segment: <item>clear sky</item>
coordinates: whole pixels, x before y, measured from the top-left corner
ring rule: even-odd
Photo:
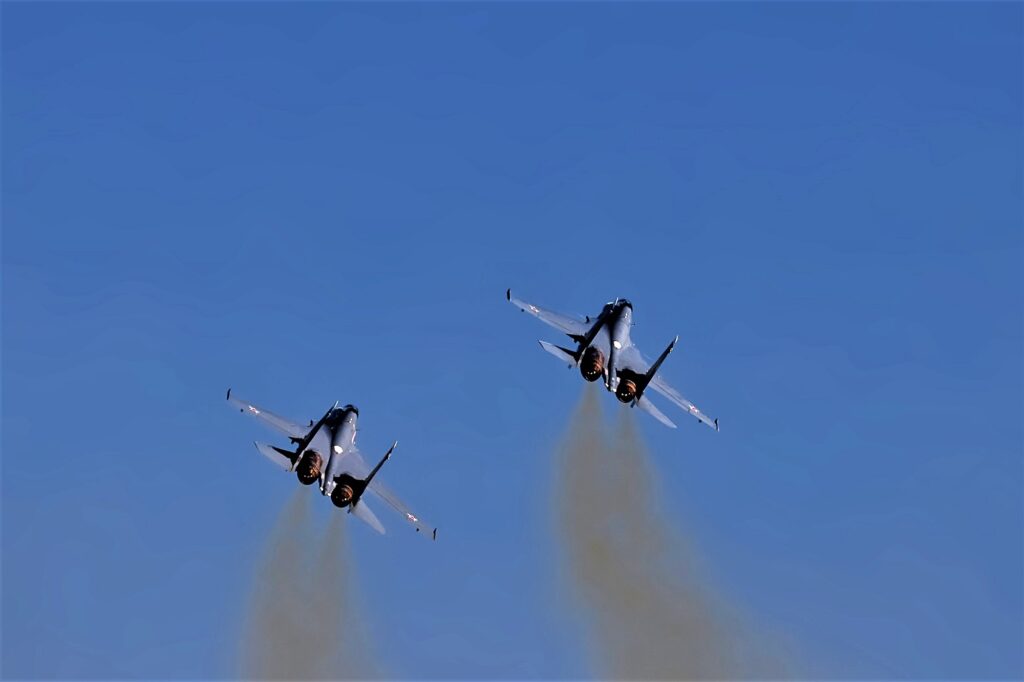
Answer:
[[[550,458],[583,384],[536,346],[555,335],[503,301],[505,288],[560,311],[590,313],[618,295],[635,302],[635,338],[649,355],[680,334],[664,376],[723,425],[720,435],[688,419],[675,432],[642,420],[670,511],[690,531],[717,585],[755,623],[796,643],[802,668],[814,674],[883,677],[1020,677],[1022,662],[1022,419],[1024,374],[1022,320],[1022,4],[1018,3],[580,4],[4,4],[2,9],[3,303],[2,599],[3,674],[12,677],[211,677],[231,674],[251,569],[293,483],[262,461],[249,442],[268,433],[225,408],[225,388],[299,420],[317,416],[336,399],[362,407],[360,443],[368,454],[402,443],[385,472],[391,486],[442,530],[437,543],[424,542],[388,516],[389,536],[353,528],[356,571],[368,627],[389,673],[405,677],[568,677],[593,672],[559,589],[550,524]]]

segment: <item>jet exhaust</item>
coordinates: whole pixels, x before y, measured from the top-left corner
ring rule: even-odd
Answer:
[[[297,487],[284,507],[269,537],[253,581],[241,649],[241,676],[246,679],[298,680],[303,679],[365,679],[376,676],[364,627],[359,617],[359,608],[353,591],[346,521],[337,513],[332,513],[326,527],[318,531],[311,522],[309,489]]]
[[[563,552],[563,571],[584,619],[600,675],[632,680],[733,679],[740,677],[776,677],[785,674],[776,654],[765,656],[756,639],[748,637],[745,626],[701,577],[695,563],[694,549],[686,537],[669,523],[670,517],[661,504],[649,468],[649,457],[630,410],[621,411],[613,436],[605,433],[597,392],[588,386],[571,420],[556,459],[557,491],[555,533]]]
[[[623,403],[629,403],[633,401],[636,396],[637,390],[637,386],[635,382],[629,379],[622,379],[619,383],[616,392],[616,396],[619,401]]]
[[[312,452],[306,452],[302,457],[296,469],[296,474],[299,482],[305,485],[310,485],[319,479],[323,465],[323,459],[318,453]]]
[[[602,376],[604,369],[604,357],[601,351],[597,347],[590,346],[584,352],[579,366],[581,375],[589,382],[595,381]]]

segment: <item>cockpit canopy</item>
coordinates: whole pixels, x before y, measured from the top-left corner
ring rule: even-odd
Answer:
[[[626,307],[632,309],[632,303],[627,299],[623,298],[619,298],[609,302],[605,305],[605,312],[611,312]]]
[[[333,409],[327,420],[327,424],[336,425],[341,423],[349,412],[353,413],[358,417],[359,413],[358,409],[353,405],[349,404],[341,407]]]

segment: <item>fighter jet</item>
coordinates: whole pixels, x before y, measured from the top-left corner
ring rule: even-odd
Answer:
[[[389,505],[419,531],[428,531],[436,541],[437,529],[430,527],[410,511],[398,498],[375,479],[382,466],[389,459],[398,443],[393,444],[380,461],[370,470],[355,443],[359,411],[353,404],[339,407],[337,402],[317,421],[304,426],[286,419],[253,404],[232,396],[232,391],[228,388],[227,397],[229,404],[254,417],[287,436],[293,449],[283,448],[258,442],[254,443],[257,450],[269,460],[284,470],[295,473],[299,482],[305,486],[317,482],[322,495],[328,497],[335,506],[354,514],[381,534],[385,533],[384,527],[363,498],[368,490]]]
[[[574,343],[574,349],[540,341],[541,347],[555,357],[568,362],[570,368],[577,367],[585,380],[592,382],[602,378],[606,389],[614,393],[620,402],[643,409],[670,428],[677,428],[644,394],[648,387],[661,394],[701,422],[718,431],[718,420],[707,417],[697,407],[669,385],[657,374],[662,364],[678,341],[678,335],[652,364],[647,362],[630,339],[633,307],[630,301],[621,298],[605,304],[598,316],[579,318],[553,312],[513,297],[509,288],[506,293],[507,300],[517,307],[567,335]]]

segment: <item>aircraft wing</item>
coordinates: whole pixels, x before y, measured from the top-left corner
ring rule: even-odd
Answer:
[[[227,396],[228,402],[242,412],[251,415],[280,432],[290,437],[303,438],[308,434],[311,427],[298,424],[288,420],[260,407],[233,396],[229,388]]]
[[[413,514],[405,504],[387,488],[375,480],[369,485],[368,490],[374,494],[394,509],[398,513],[419,532],[429,533],[432,537],[432,539],[436,539],[437,529]]]
[[[590,330],[591,325],[582,319],[565,315],[539,307],[512,296],[509,288],[506,293],[507,300],[524,312],[531,314],[552,327],[570,336],[585,336]]]
[[[656,391],[700,421],[717,431],[719,430],[717,421],[710,418],[668,384],[660,374],[656,373],[646,388]],[[619,362],[619,370],[628,370],[640,375],[646,374],[650,366],[635,346],[630,346],[622,351]],[[663,423],[674,428],[676,426],[655,410],[650,409],[655,406],[649,403],[645,405],[640,403],[640,407],[651,413],[656,418]],[[643,403],[646,398],[644,395],[639,402]]]
[[[368,486],[367,490],[390,506],[419,532],[429,533],[435,540],[437,529],[421,519],[410,511],[408,507],[392,492],[385,486],[379,482],[379,478],[375,477]],[[371,470],[357,448],[351,448],[346,453],[342,462],[343,469],[354,476],[365,479]],[[363,505],[362,500],[356,505],[357,509]]]
[[[648,387],[656,391],[700,421],[717,431],[719,430],[717,419],[713,420],[700,411],[697,407],[664,381],[665,380],[656,374]]]

